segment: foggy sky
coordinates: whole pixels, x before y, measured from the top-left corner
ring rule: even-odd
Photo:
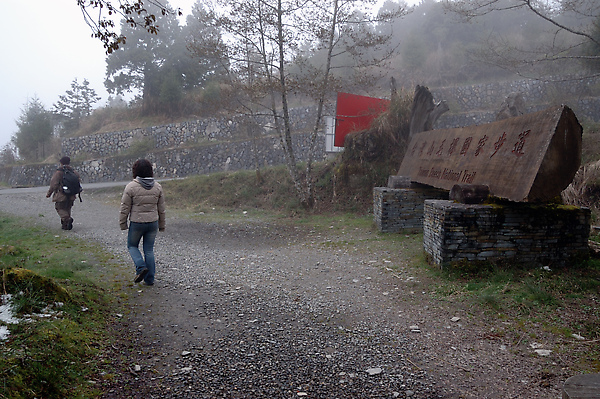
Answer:
[[[76,77],[80,85],[86,78],[101,99],[95,106],[105,105],[108,95],[103,84],[105,77],[105,52],[101,42],[91,37],[91,29],[86,24],[75,0],[17,0],[19,1],[2,1],[3,22],[0,26],[0,34],[3,44],[0,68],[0,148],[4,146],[18,130],[15,122],[21,115],[27,101],[37,96],[48,111],[70,87],[71,83]],[[194,0],[170,0],[171,5],[182,9],[184,16],[190,14]]]

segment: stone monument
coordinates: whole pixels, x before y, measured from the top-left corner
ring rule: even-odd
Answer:
[[[582,128],[570,107],[561,105],[538,112],[500,120],[489,124],[461,128],[423,131],[412,137],[398,173],[390,182],[405,184],[403,188],[374,189],[375,213],[385,215],[390,212],[379,209],[377,202],[390,192],[399,192],[406,199],[406,192],[425,192],[422,219],[424,247],[432,262],[442,265],[449,262],[462,261],[485,261],[507,259],[523,262],[549,264],[587,255],[590,218],[590,209],[562,206],[554,201],[571,182],[580,166],[582,139]],[[399,220],[403,218],[402,212],[406,207],[400,199]]]
[[[417,134],[412,138],[398,173],[399,176],[409,176],[411,181],[449,190],[456,184],[487,185],[491,195],[517,202],[546,202],[555,197],[570,184],[580,166],[582,129],[573,112],[567,106],[560,106],[479,126],[471,126],[463,128],[425,131]]]

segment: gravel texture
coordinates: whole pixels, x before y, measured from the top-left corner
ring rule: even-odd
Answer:
[[[115,316],[111,327],[120,339],[105,356],[108,365],[95,382],[106,398],[530,398],[560,398],[561,385],[568,376],[557,355],[539,356],[525,344],[500,331],[498,325],[510,330],[510,319],[491,325],[482,316],[460,302],[437,299],[426,276],[405,265],[401,247],[377,252],[368,250],[369,242],[378,233],[353,229],[332,229],[331,234],[246,218],[240,211],[240,220],[219,224],[167,214],[167,231],[159,234],[156,244],[157,269],[155,286],[133,284],[134,270],[125,247],[126,233],[118,229],[118,209],[87,192],[83,203],[75,202],[73,231],[62,231],[52,204],[44,195],[46,188],[22,190],[0,190],[0,210],[24,217],[24,223],[40,223],[60,233],[100,243],[120,259],[127,277],[121,284],[127,313]]]

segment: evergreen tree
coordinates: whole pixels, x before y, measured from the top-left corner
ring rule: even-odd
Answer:
[[[14,163],[16,159],[16,149],[14,145],[15,144],[9,142],[9,143],[5,144],[0,151],[0,166],[9,165]]]
[[[52,114],[45,109],[39,98],[35,97],[27,102],[17,122],[18,130],[13,136],[11,140],[16,147],[20,157],[28,161],[37,161],[45,159],[47,155],[45,150],[49,147],[53,134],[54,127],[52,121]]]
[[[54,113],[60,122],[60,136],[71,134],[76,131],[79,127],[82,119],[89,116],[92,112],[93,106],[100,99],[93,88],[89,87],[89,82],[84,79],[82,84],[77,83],[79,82],[75,78],[71,84],[71,90],[67,90],[64,95],[59,96],[59,100],[54,106]]]
[[[221,31],[213,25],[214,15],[204,8],[201,1],[197,1],[193,7],[191,15],[187,16],[186,24],[182,29],[182,35],[187,45],[186,57],[181,59],[183,64],[191,63],[193,64],[181,69],[184,70],[185,89],[189,89],[200,86],[205,87],[208,82],[220,79],[226,74],[229,63],[223,50],[224,43],[222,39]]]
[[[160,94],[160,70],[167,65],[171,48],[178,45],[176,41],[180,28],[177,18],[171,12],[164,15],[151,6],[147,7],[156,15],[156,24],[161,28],[154,34],[136,28],[123,20],[121,24],[121,33],[127,38],[126,43],[121,45],[118,49],[107,56],[107,68],[105,86],[109,92],[118,94],[138,90],[142,93],[142,105],[146,114],[155,111],[157,100]]]
[[[161,13],[160,9],[148,3],[148,11],[156,15],[157,32],[149,33],[129,24],[123,19],[121,30],[127,41],[107,56],[107,78],[104,84],[110,93],[122,94],[127,91],[140,91],[141,95],[143,111],[147,114],[165,113],[172,115],[180,111],[182,98],[185,92],[204,85],[207,81],[223,71],[221,60],[210,55],[207,51],[198,53],[197,45],[200,40],[215,46],[221,39],[219,31],[212,27],[208,27],[205,20],[209,15],[198,2],[195,6],[192,15],[188,17],[186,26],[180,26],[174,12]],[[169,9],[168,3],[163,4]]]

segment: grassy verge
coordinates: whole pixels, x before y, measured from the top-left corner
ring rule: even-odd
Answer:
[[[0,274],[2,278],[2,295],[10,294],[12,307],[18,323],[0,322],[0,326],[7,327],[10,332],[7,339],[0,341],[0,398],[91,398],[99,394],[90,376],[97,375],[103,349],[111,342],[107,327],[114,317],[115,309],[110,287],[98,285],[98,281],[109,281],[114,272],[107,268],[111,261],[111,256],[89,244],[50,233],[44,229],[33,227],[22,228],[22,221],[0,214]]]
[[[538,267],[518,265],[507,263],[470,263],[458,264],[441,269],[426,266],[435,281],[434,291],[438,299],[445,301],[460,302],[485,324],[491,326],[490,337],[507,339],[517,346],[529,346],[540,342],[557,354],[571,368],[579,372],[600,372],[600,273],[600,260],[590,259],[563,266]]]

